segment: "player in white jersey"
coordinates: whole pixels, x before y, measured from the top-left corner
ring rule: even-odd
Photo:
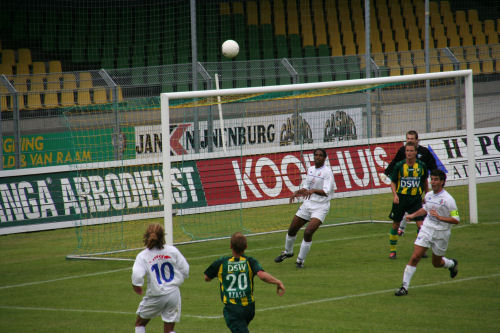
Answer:
[[[414,243],[414,251],[404,271],[402,287],[395,292],[395,296],[402,296],[407,295],[410,282],[416,270],[416,267],[422,256],[428,248],[432,248],[433,253],[432,258],[432,263],[435,268],[444,267],[450,271],[450,277],[453,278],[459,273],[457,267],[458,263],[456,259],[449,259],[444,256],[447,249],[452,225],[458,224],[460,219],[454,198],[443,188],[446,180],[446,174],[441,170],[435,169],[431,171],[431,180],[432,192],[428,192],[425,197],[425,204],[421,209],[409,215],[409,219],[427,214],[417,238]]]
[[[324,149],[319,148],[314,151],[314,161],[315,165],[308,168],[307,175],[305,180],[300,189],[293,193],[290,199],[290,204],[298,197],[305,197],[304,201],[293,218],[287,233],[285,243],[285,249],[279,256],[275,258],[275,262],[280,263],[285,259],[293,256],[293,247],[297,234],[301,227],[308,223],[304,232],[304,236],[296,262],[296,268],[303,268],[305,259],[310,249],[312,241],[312,236],[322,223],[328,213],[330,206],[330,201],[333,195],[334,181],[333,174],[331,168],[325,165],[327,155]]]
[[[150,224],[143,237],[146,248],[138,254],[134,263],[132,274],[132,285],[134,290],[137,294],[142,295],[142,287],[144,283],[144,277],[147,276],[147,291],[137,310],[137,317],[135,325],[135,333],[146,333],[145,327],[151,318],[161,315],[164,325],[164,332],[174,332],[175,323],[179,322],[181,313],[181,297],[179,287],[189,275],[189,266],[186,260],[179,250],[173,246],[165,245],[165,233],[163,227],[158,224]]]

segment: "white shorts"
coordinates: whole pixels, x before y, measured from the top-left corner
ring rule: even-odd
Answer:
[[[445,230],[437,230],[428,227],[424,224],[421,228],[415,241],[414,244],[423,247],[427,248],[431,248],[434,254],[438,256],[444,256],[448,246],[449,240],[451,233],[451,229]]]
[[[303,219],[308,221],[312,218],[316,218],[323,222],[325,218],[328,213],[330,206],[330,201],[323,203],[318,203],[311,201],[307,200],[301,205],[295,215]]]
[[[178,322],[180,321],[181,311],[181,298],[179,289],[173,289],[172,292],[166,295],[156,296],[145,296],[140,303],[138,308],[136,312],[137,315],[144,319],[151,319],[161,314],[162,320],[167,323]]]

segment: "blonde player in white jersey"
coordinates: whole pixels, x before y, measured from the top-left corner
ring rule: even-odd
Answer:
[[[164,325],[164,333],[170,332],[174,332],[175,323],[179,322],[181,314],[181,297],[179,287],[189,275],[189,266],[185,258],[177,248],[169,245],[165,245],[165,233],[163,227],[159,224],[152,224],[148,226],[143,238],[146,248],[137,255],[134,263],[132,275],[132,287],[137,294],[142,295],[142,287],[144,283],[144,277],[147,276],[147,291],[137,310],[137,317],[135,325],[135,333],[146,333],[145,327],[150,320],[156,316],[161,315]]]
[[[297,234],[301,227],[308,223],[304,232],[304,236],[296,262],[296,268],[303,268],[306,256],[310,250],[313,235],[322,223],[328,213],[330,206],[330,201],[333,195],[334,181],[333,174],[331,168],[325,165],[327,155],[324,149],[319,148],[314,151],[314,161],[315,165],[308,168],[306,179],[301,188],[292,194],[290,198],[290,204],[298,197],[305,197],[304,201],[293,218],[288,230],[285,242],[285,249],[279,256],[275,258],[275,262],[279,263],[286,259],[293,256],[293,247]]]
[[[417,238],[414,243],[414,251],[404,271],[402,287],[395,292],[395,296],[402,296],[407,295],[410,282],[416,270],[416,267],[422,256],[428,248],[432,248],[433,253],[432,258],[432,265],[437,268],[442,267],[450,270],[450,277],[453,278],[459,273],[457,267],[458,263],[456,259],[449,259],[444,256],[448,246],[452,225],[458,224],[460,219],[454,198],[443,188],[446,180],[446,174],[441,170],[435,169],[431,171],[431,184],[432,190],[426,194],[424,207],[414,213],[409,215],[409,219],[427,214]]]

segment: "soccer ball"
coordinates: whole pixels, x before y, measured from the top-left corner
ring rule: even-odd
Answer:
[[[237,42],[233,40],[226,40],[222,45],[222,54],[227,58],[233,58],[237,56],[239,52],[239,46]]]

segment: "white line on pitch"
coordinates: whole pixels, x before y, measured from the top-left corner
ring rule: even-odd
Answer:
[[[63,312],[67,312],[90,313],[121,314],[126,315],[134,315],[137,313],[133,312],[120,311],[100,310],[74,309],[56,308],[34,307],[12,306],[1,306],[0,304],[0,309],[13,310],[20,310],[24,311],[28,310],[35,311],[40,311]],[[223,317],[221,316],[206,316],[196,315],[182,314],[183,317],[189,317],[203,319],[218,319]]]
[[[0,290],[5,289],[35,285],[47,283],[49,283],[61,281],[72,279],[89,277],[96,276],[113,273],[132,269],[132,267],[126,267],[128,268],[124,268],[113,270],[100,272],[92,273],[81,275],[70,276],[64,277],[48,280],[29,282],[20,284],[12,285],[0,286]]]
[[[20,284],[12,285],[0,286],[0,290],[5,289],[35,285],[60,281],[79,278],[96,276],[118,272],[128,270],[129,270],[133,267],[124,268],[113,270],[80,275],[71,276],[48,280],[29,282]],[[385,235],[386,234],[375,234],[364,236],[346,237],[342,238],[319,240],[314,240],[315,244],[322,243],[339,241],[361,239],[366,238],[379,237]],[[186,258],[189,260],[205,259],[213,257],[219,257],[227,254],[226,251],[225,253],[194,257],[195,258]],[[248,250],[248,252],[255,252],[273,249],[279,249],[283,246],[273,246],[275,247],[259,248]],[[455,226],[454,229],[470,226],[470,224]],[[500,222],[493,222],[491,223],[483,223],[486,224],[496,224]],[[301,244],[295,244],[295,246],[299,246]]]
[[[272,307],[256,309],[259,312],[263,312],[284,309],[303,306],[320,303],[330,302],[353,298],[389,293],[394,292],[396,288],[381,290],[371,292],[333,297],[298,303]],[[20,310],[24,311],[28,310],[37,311],[71,312],[90,313],[99,313],[118,314],[133,315],[136,313],[120,311],[98,310],[75,309],[53,308],[33,307],[11,306],[0,306],[0,309]],[[455,280],[451,280],[421,285],[412,286],[411,289],[424,288],[455,283],[465,282],[474,280],[500,277],[500,273],[494,274],[469,277]],[[187,314],[182,314],[182,316],[200,319],[220,319],[224,316],[219,315],[217,316],[207,316]]]
[[[381,290],[377,291],[369,292],[359,294],[349,295],[327,298],[319,299],[311,301],[304,302],[286,305],[273,307],[258,309],[255,310],[261,312],[270,311],[279,309],[283,309],[308,305],[313,304],[328,302],[347,299],[374,295],[388,293],[393,292],[398,288],[393,288],[391,289]],[[471,277],[455,280],[451,280],[433,283],[421,285],[413,286],[412,285],[411,289],[423,288],[436,286],[454,283],[458,283],[463,282],[480,279],[486,279],[491,278],[500,277],[500,273],[482,276],[477,276]]]
[[[12,285],[0,286],[0,290],[5,289],[21,287],[36,285],[40,284],[56,282],[65,280],[89,277],[107,274],[128,270],[131,270],[132,266],[124,268],[113,270],[80,275],[71,276],[47,280],[30,282]],[[321,240],[315,241],[316,244],[319,243],[329,242],[358,239],[376,237],[383,235],[381,234],[372,234],[372,235],[341,238],[333,239]],[[202,256],[191,258],[187,258],[189,262],[191,260],[204,259],[212,257],[219,257],[228,253],[223,253],[221,254],[217,254]],[[272,249],[278,249],[282,247],[276,246],[274,247],[262,248],[258,248],[247,251],[250,252],[254,252],[267,250]]]
[[[386,235],[388,233],[383,233],[385,234],[374,234],[363,236],[359,236],[339,238],[332,239],[318,240],[314,240],[314,244],[332,242],[350,240],[362,239],[366,238],[379,237]],[[223,252],[225,253],[207,255],[203,256],[200,256],[192,258],[187,258],[188,262],[190,260],[205,259],[213,257],[218,257],[223,256],[228,254],[228,252]],[[256,252],[269,250],[274,249],[281,249],[284,247],[281,245],[277,246],[262,248],[255,248],[249,249],[245,252]],[[299,244],[295,244],[294,247],[300,247],[300,242]]]

